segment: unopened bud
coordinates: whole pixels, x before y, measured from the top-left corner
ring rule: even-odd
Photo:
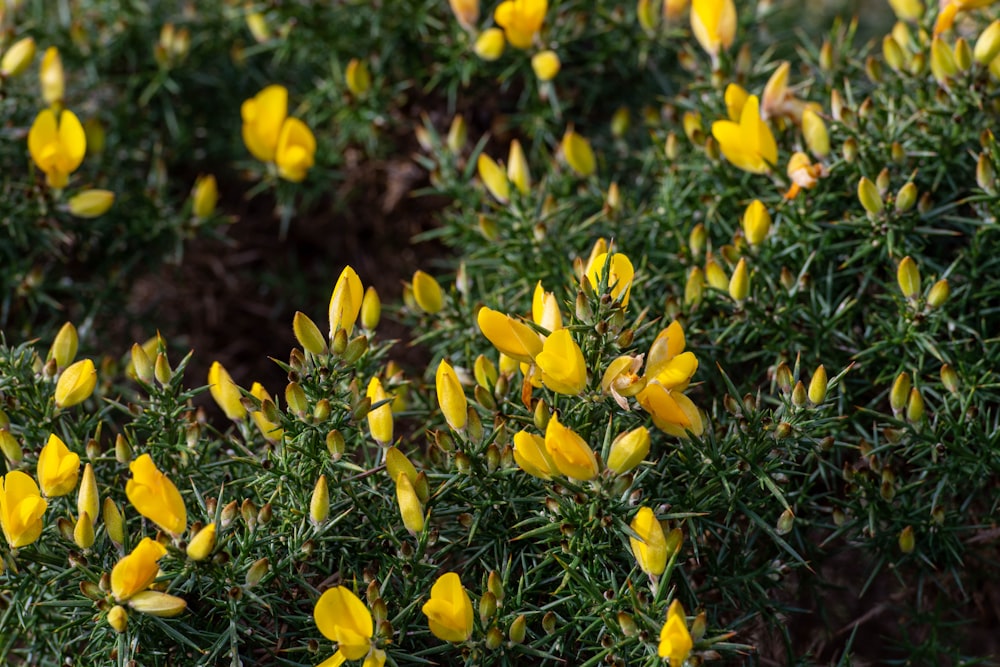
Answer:
[[[940,374],[942,382],[948,391],[953,394],[957,394],[959,390],[959,380],[957,372],[948,364],[944,364],[941,369]]]
[[[902,186],[896,196],[895,209],[897,213],[904,213],[913,208],[917,201],[918,195],[918,189],[911,180]]]
[[[906,407],[906,420],[912,423],[917,423],[921,421],[925,414],[925,403],[921,393],[917,387],[912,387]]]
[[[915,547],[915,538],[912,526],[906,526],[900,533],[898,539],[899,548],[902,553],[907,554],[912,553]]]
[[[862,177],[858,184],[858,197],[860,202],[867,212],[872,215],[878,215],[884,210],[884,203],[875,184],[866,177]]]
[[[934,283],[929,292],[927,299],[927,305],[932,308],[939,308],[946,303],[950,295],[950,287],[947,279],[940,279]]]
[[[269,559],[265,557],[254,562],[249,569],[246,576],[246,587],[250,588],[257,585],[269,571],[270,567],[269,563]]]
[[[780,516],[776,524],[775,531],[778,535],[784,535],[789,533],[793,529],[795,516],[791,508],[786,508]]]

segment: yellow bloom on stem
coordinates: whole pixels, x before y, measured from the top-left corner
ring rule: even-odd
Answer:
[[[219,362],[215,360],[210,367],[208,375],[209,390],[213,398],[229,419],[240,420],[246,416],[246,409],[242,402],[242,395],[239,388],[225,369]]]
[[[555,332],[563,327],[561,314],[557,300],[552,292],[545,291],[539,280],[533,293],[532,304],[532,319],[534,323],[551,332]]]
[[[107,212],[115,201],[115,194],[109,190],[101,189],[88,189],[77,194],[70,198],[67,203],[69,210],[74,216],[84,218],[96,218]]]
[[[468,417],[468,403],[461,384],[452,366],[442,359],[436,371],[435,382],[438,404],[450,427],[456,430],[464,430]]]
[[[679,322],[675,321],[659,332],[654,340],[647,355],[646,372],[647,380],[656,382],[666,389],[681,391],[687,387],[691,378],[698,368],[698,360],[692,352],[685,352],[686,340],[683,328]]]
[[[588,481],[595,478],[598,473],[598,462],[592,449],[579,435],[559,422],[557,416],[553,415],[550,419],[547,426],[544,440],[546,449],[559,472],[568,477],[582,481]]]
[[[186,508],[181,494],[171,480],[157,468],[149,454],[144,454],[129,464],[129,468],[132,474],[126,485],[126,494],[128,499],[141,515],[152,521],[165,531],[175,536],[182,534],[186,528]]]
[[[273,401],[270,395],[264,387],[258,382],[254,382],[250,389],[250,394],[262,402],[262,409],[251,412],[250,415],[260,431],[263,437],[268,441],[274,443],[281,443],[283,436],[283,430],[279,424],[271,421],[267,416],[263,410],[265,402],[270,401],[273,406]]]
[[[14,43],[4,54],[0,63],[0,78],[9,78],[17,76],[24,72],[31,64],[36,52],[36,45],[35,40],[31,37],[25,37]]]
[[[644,427],[639,427],[630,431],[621,434],[613,441],[608,455],[607,468],[619,475],[627,473],[636,467],[648,454],[650,450],[650,435],[648,429]]]
[[[476,39],[473,49],[477,56],[486,61],[495,61],[502,55],[505,45],[504,33],[502,29],[493,27],[483,31],[479,35]]]
[[[242,134],[245,145],[254,157],[263,162],[274,162],[281,130],[287,116],[288,90],[282,85],[269,85],[252,98],[243,102],[241,109],[241,116],[243,121]]]
[[[30,476],[20,471],[12,471],[0,477],[0,526],[9,546],[14,549],[28,545],[37,540],[41,533],[43,525],[42,518],[48,503],[41,497],[38,486]]]
[[[468,594],[462,585],[459,575],[453,572],[448,572],[438,578],[432,587],[430,599],[423,605],[422,612],[428,617],[429,629],[437,638],[451,642],[465,642],[471,637],[473,628],[473,608]]]
[[[668,658],[670,667],[680,667],[688,657],[693,647],[693,641],[687,627],[685,612],[682,606],[678,600],[674,600],[668,610],[666,622],[661,630],[658,651],[658,656]]]
[[[601,381],[601,387],[603,392],[610,395],[623,410],[629,410],[627,398],[636,395],[645,384],[645,380],[638,375],[638,371],[642,367],[643,355],[632,356],[624,355],[616,358],[607,367]]]
[[[595,291],[599,290],[605,271],[607,271],[607,287],[612,297],[620,301],[623,308],[627,307],[631,288],[634,277],[634,268],[628,257],[621,253],[603,253],[596,256],[587,268],[586,275],[590,284]]]
[[[704,431],[704,426],[699,410],[688,397],[679,390],[669,390],[657,382],[651,380],[637,396],[640,405],[651,415],[654,424],[661,430],[671,435],[682,438],[688,438],[687,432],[690,431],[699,437]]]
[[[542,342],[540,337],[533,329],[509,316],[485,307],[481,307],[477,315],[477,322],[484,336],[502,353],[508,357],[524,363],[532,363],[535,356],[542,351]]]
[[[521,194],[526,195],[529,193],[531,186],[531,178],[529,165],[523,149],[519,141],[515,138],[510,144],[508,156],[507,177],[510,183],[514,185]]]
[[[510,192],[510,181],[503,169],[498,163],[485,153],[480,153],[477,159],[477,172],[481,180],[488,191],[496,200],[502,204],[506,204],[509,200]]]
[[[315,163],[316,141],[312,132],[308,126],[298,118],[290,117],[285,120],[280,131],[274,159],[280,177],[291,182],[300,182],[305,179],[308,171]]]
[[[52,110],[46,109],[38,114],[29,132],[28,139],[29,152],[36,165],[45,173],[48,185],[59,190],[67,185],[69,175],[80,166],[86,151],[86,136],[79,120],[72,111],[64,110],[57,116]]]
[[[514,435],[514,459],[518,466],[529,475],[545,480],[549,480],[559,472],[546,447],[544,439],[540,436],[532,434],[524,429]]]
[[[64,370],[57,381],[54,398],[55,404],[58,408],[66,408],[74,406],[89,398],[96,387],[97,379],[96,369],[92,360],[88,359],[83,359],[72,364]]]
[[[730,83],[725,90],[724,99],[726,106],[729,119],[734,122],[739,122],[743,108],[750,94],[741,86],[735,83]]]
[[[717,63],[720,49],[728,49],[734,41],[737,24],[737,15],[733,0],[693,0],[691,12],[691,28],[693,34],[701,46],[712,58],[713,64]]]
[[[57,48],[53,46],[48,48],[45,52],[40,66],[39,77],[43,99],[50,105],[60,104],[63,100],[65,89],[65,76],[60,54]]]
[[[400,472],[395,479],[397,500],[404,526],[411,534],[416,535],[423,531],[424,523],[423,507],[412,483],[406,472]]]
[[[353,57],[349,62],[345,70],[345,83],[352,94],[357,97],[361,97],[370,90],[372,83],[372,79],[370,71],[366,62]]]
[[[78,493],[77,504],[77,510],[79,515],[88,514],[92,523],[96,523],[101,508],[98,488],[92,465],[88,462],[85,466]]]
[[[572,126],[565,133],[560,146],[565,160],[572,170],[582,177],[588,177],[596,171],[596,159],[592,148],[588,140],[576,132]]]
[[[759,200],[755,199],[748,206],[745,211],[742,222],[743,231],[748,243],[752,245],[758,245],[764,241],[767,236],[771,226],[772,220],[770,215],[763,203]]]
[[[503,28],[507,39],[514,47],[522,49],[530,48],[536,34],[540,31],[547,11],[548,0],[504,0],[495,8],[494,17],[496,24]]]
[[[367,415],[370,434],[379,444],[386,446],[393,441],[393,416],[390,401],[386,401],[389,397],[378,377],[374,376],[367,386],[366,395],[371,401],[372,406],[382,402],[380,406],[370,410]]]
[[[439,283],[429,274],[421,270],[417,270],[414,274],[412,280],[412,284],[413,296],[419,308],[426,313],[431,314],[435,314],[441,311],[444,305],[444,295]]]
[[[189,559],[196,562],[204,560],[210,556],[216,545],[216,524],[213,522],[205,526],[195,534],[188,544],[186,549],[186,553]]]
[[[546,82],[551,80],[557,75],[561,68],[561,62],[556,52],[552,50],[546,50],[535,54],[531,60],[532,67],[537,78],[541,81]]]
[[[159,571],[158,560],[166,554],[166,548],[158,542],[148,537],[143,539],[133,550],[130,554],[120,559],[113,569],[111,575],[111,593],[117,601],[122,602],[147,589],[157,577]]]
[[[364,292],[360,279],[352,267],[346,265],[336,282],[329,305],[329,336],[331,340],[339,329],[344,329],[348,337],[351,335],[363,302]]]
[[[577,395],[585,389],[587,382],[587,373],[586,364],[581,350],[572,337],[568,329],[560,329],[546,338],[541,351],[535,356],[535,362],[542,374],[542,381],[548,389],[564,395]]]
[[[324,592],[317,601],[314,607],[314,620],[318,629],[328,639],[338,644],[338,650],[332,659],[320,665],[338,665],[347,660],[357,660],[365,657],[374,652],[372,637],[373,633],[373,620],[371,614],[364,604],[352,591],[341,585]],[[381,661],[373,663],[379,666],[384,663],[384,655]]]
[[[474,31],[480,15],[480,5],[479,0],[449,0],[450,7],[460,25],[467,31]]]
[[[759,102],[756,96],[751,95],[744,104],[739,123],[727,120],[715,121],[712,125],[712,134],[718,142],[723,155],[735,166],[745,171],[760,174],[767,173],[777,161],[777,146],[771,130],[761,118],[759,111]]]
[[[657,577],[665,571],[668,555],[666,538],[660,521],[656,519],[654,512],[649,507],[641,507],[629,526],[640,538],[629,537],[631,549],[641,570],[651,577]]]
[[[49,498],[67,495],[75,489],[79,477],[80,459],[79,455],[69,450],[65,443],[56,434],[50,434],[47,443],[40,452],[37,465],[37,474],[42,491]]]
[[[135,594],[128,602],[129,606],[137,611],[159,617],[171,618],[181,614],[186,608],[186,601],[179,597],[158,591],[146,590]]]

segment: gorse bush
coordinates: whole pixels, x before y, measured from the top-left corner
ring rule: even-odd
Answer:
[[[2,11],[3,308],[0,353],[0,527],[0,662],[16,665],[466,665],[849,664],[854,660],[968,665],[989,660],[997,521],[1000,277],[996,238],[1000,24],[989,1],[890,1],[898,20],[887,35],[862,43],[856,21],[839,21],[816,39],[794,36],[795,9],[733,0],[578,2],[452,0],[446,3],[204,3],[177,8],[154,4],[8,2]],[[163,334],[119,348],[103,332],[127,330],[126,286],[209,239],[239,235],[238,211],[273,219],[273,244],[294,245],[297,227],[340,206],[329,193],[363,162],[412,159],[427,175],[416,195],[442,202],[433,228],[417,237],[439,249],[412,276],[384,267],[405,283],[400,300],[378,295],[375,275],[331,263],[328,282],[295,295],[295,316],[232,335],[266,339],[266,326],[292,327],[296,348],[267,351],[288,381],[270,388],[214,360],[205,378],[186,372],[193,358],[218,359],[217,349],[186,350]],[[384,317],[406,326],[408,344],[384,336]],[[293,276],[261,275],[261,282],[300,284]]]

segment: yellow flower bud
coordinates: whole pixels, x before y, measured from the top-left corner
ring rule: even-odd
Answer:
[[[596,171],[596,159],[589,142],[575,131],[572,126],[565,133],[561,143],[563,157],[572,170],[582,177],[589,177]]]
[[[507,176],[507,180],[516,187],[521,194],[525,195],[529,193],[531,186],[531,177],[528,163],[523,150],[519,141],[515,139],[510,144],[508,159]]]
[[[124,632],[127,627],[128,617],[126,609],[120,605],[114,605],[109,611],[107,617],[108,624],[119,634]]]
[[[812,107],[807,107],[802,114],[802,132],[807,146],[812,154],[816,157],[821,158],[827,156],[830,151],[830,142],[827,128],[821,116]]]
[[[451,428],[459,431],[465,428],[468,415],[468,402],[458,377],[454,370],[446,361],[442,359],[437,369],[435,377],[437,397],[440,408]]]
[[[919,422],[923,419],[925,412],[925,403],[922,395],[917,387],[912,387],[910,393],[906,407],[906,418],[908,422],[915,423]]]
[[[730,83],[726,88],[724,95],[724,99],[729,119],[734,122],[739,122],[743,108],[750,94],[741,85],[734,83]]]
[[[431,590],[430,599],[422,606],[422,611],[428,618],[429,628],[432,634],[444,641],[455,642],[465,642],[471,637],[473,628],[473,608],[468,594],[462,585],[458,573],[448,572],[437,579]]]
[[[729,287],[730,281],[721,265],[710,255],[706,260],[705,269],[705,277],[709,286],[714,289],[721,291],[728,291]]]
[[[889,0],[889,3],[897,17],[901,20],[906,21],[918,21],[922,16],[924,12],[924,6],[922,0]]]
[[[915,547],[915,541],[914,532],[912,526],[906,526],[900,533],[898,537],[898,544],[901,552],[905,554],[912,553]]]
[[[446,141],[447,146],[452,153],[457,155],[461,152],[467,142],[468,126],[464,118],[461,114],[456,114],[450,126]]]
[[[14,435],[5,427],[0,430],[0,450],[10,463],[15,463],[20,462],[23,457],[23,450],[20,443]]]
[[[911,380],[909,374],[905,372],[901,372],[897,377],[890,392],[890,404],[893,411],[894,415],[898,415],[904,408],[909,397],[911,386]]]
[[[41,497],[38,486],[30,476],[23,472],[14,470],[0,477],[0,526],[9,546],[14,549],[29,545],[39,539],[43,526],[42,517],[47,507],[47,502]]]
[[[906,298],[911,300],[915,299],[919,296],[921,279],[918,266],[908,255],[900,263],[897,270],[897,282],[902,293]]]
[[[111,593],[117,602],[123,602],[144,591],[153,583],[159,572],[158,560],[166,554],[166,548],[158,542],[147,537],[142,539],[130,554],[120,559],[111,571]]]
[[[952,49],[939,37],[934,37],[931,44],[931,70],[933,75],[940,85],[946,85],[948,80],[956,76],[959,70]]]
[[[884,207],[884,203],[876,185],[871,180],[866,177],[862,177],[859,182],[857,194],[860,202],[867,212],[871,215],[877,215],[883,211]]]
[[[57,368],[63,369],[69,366],[73,361],[77,353],[78,347],[78,334],[74,325],[67,321],[60,329],[55,338],[49,353],[49,357],[55,360]]]
[[[973,59],[973,52],[966,39],[960,37],[956,42],[954,48],[954,59],[957,66],[960,71],[966,71],[971,67]]]
[[[73,533],[73,538],[76,545],[82,549],[88,549],[93,545],[95,538],[94,525],[89,514],[84,511],[79,517],[75,525]]]
[[[200,220],[208,219],[213,215],[219,198],[217,183],[215,176],[211,174],[199,176],[196,180],[192,196],[193,203],[192,208],[194,216]]]
[[[561,394],[574,396],[580,394],[587,386],[587,372],[586,365],[582,352],[568,329],[560,329],[546,338],[540,351],[534,359],[541,373],[542,381],[547,388]]]
[[[31,64],[35,55],[36,49],[35,40],[31,37],[25,37],[14,43],[4,54],[0,63],[0,77],[5,78],[9,78],[17,76],[24,72]]]
[[[537,435],[522,430],[514,435],[514,459],[518,466],[523,471],[530,475],[547,481],[559,473],[554,462],[546,449],[544,439]]]
[[[65,87],[65,80],[62,62],[58,49],[54,47],[49,47],[43,56],[39,74],[43,100],[50,105],[56,105],[63,101]]]
[[[345,330],[347,336],[351,335],[362,305],[363,297],[363,289],[360,279],[355,271],[349,266],[345,266],[339,277],[332,294],[329,306],[329,338],[333,338],[339,329]]]
[[[658,577],[664,572],[669,555],[667,549],[666,539],[662,526],[651,509],[647,507],[641,507],[629,526],[639,537],[629,537],[631,549],[640,569],[651,577]]]
[[[480,178],[487,190],[496,200],[502,204],[506,204],[509,200],[510,194],[510,182],[507,175],[499,164],[490,157],[484,153],[480,153],[477,162],[477,172]]]
[[[191,560],[196,562],[204,560],[209,557],[215,548],[216,540],[216,525],[213,521],[198,531],[188,544],[186,551],[187,557]]]
[[[532,67],[536,76],[539,80],[544,82],[552,80],[558,73],[561,67],[561,63],[559,58],[555,51],[550,50],[546,50],[537,53],[532,57],[531,62]]]
[[[167,532],[175,536],[183,533],[186,528],[186,510],[183,499],[177,488],[169,478],[157,468],[149,454],[144,454],[130,464],[129,468],[132,474],[126,485],[126,495],[133,506],[145,517]]]
[[[55,434],[51,434],[39,455],[37,466],[37,474],[42,491],[49,498],[67,495],[75,488],[79,477],[80,458],[78,454],[69,450],[65,443]]]
[[[313,523],[318,525],[324,523],[328,517],[330,506],[330,500],[326,475],[321,475],[314,487],[310,504],[310,517]]]
[[[729,282],[728,289],[730,295],[733,300],[739,303],[745,300],[749,294],[749,290],[750,278],[745,259],[741,258],[734,270],[733,274]]]
[[[426,313],[431,314],[435,314],[441,311],[444,305],[444,297],[442,289],[438,283],[433,277],[421,270],[414,272],[412,282],[414,298],[418,307]]]
[[[983,66],[988,66],[1000,53],[1000,18],[992,22],[980,35],[976,42],[973,53],[973,56],[976,62]]]
[[[685,612],[679,601],[675,599],[668,609],[666,621],[660,633],[658,649],[658,656],[668,658],[671,667],[681,667],[687,659],[693,647],[693,640],[687,628]]]
[[[591,286],[595,291],[599,290],[606,271],[607,273],[607,288],[611,296],[616,300],[620,300],[622,308],[627,307],[634,276],[634,268],[628,257],[621,253],[602,253],[592,258],[586,270],[586,276]]]
[[[946,303],[950,295],[950,287],[947,279],[939,279],[931,288],[927,297],[927,305],[932,308],[939,308]]]
[[[67,203],[69,211],[76,217],[85,218],[96,218],[107,212],[115,201],[115,194],[109,190],[97,189],[88,189],[70,198]]]
[[[117,545],[121,546],[124,542],[124,523],[123,518],[114,501],[110,498],[105,498],[102,510],[102,516],[106,531],[110,539]]]
[[[462,28],[468,31],[474,31],[480,15],[480,5],[479,0],[449,0],[450,7],[454,15]]]
[[[808,399],[815,405],[819,405],[825,400],[827,392],[828,377],[824,366],[820,364],[815,371],[811,379],[808,389]]]
[[[377,376],[371,379],[366,389],[366,397],[370,399],[372,406],[381,403],[378,407],[374,407],[368,412],[367,417],[370,434],[379,444],[385,446],[392,442],[393,436],[393,416],[388,394],[386,393],[380,380]]]
[[[168,618],[178,616],[186,610],[186,601],[181,598],[158,591],[147,590],[135,594],[128,601],[129,606],[139,612],[155,616]]]
[[[528,326],[502,313],[483,306],[477,313],[477,322],[483,334],[498,350],[511,359],[525,363],[532,363],[534,358],[542,349],[542,342],[538,334]]]
[[[638,0],[636,8],[636,13],[638,22],[645,32],[651,35],[654,33],[657,27],[657,20],[658,16],[656,11],[656,7],[653,0]]]
[[[621,434],[613,441],[608,455],[607,468],[617,474],[622,475],[632,470],[648,455],[650,448],[650,435],[648,429],[644,427],[639,427],[630,431]]]
[[[700,146],[704,144],[706,137],[703,128],[701,116],[697,111],[686,111],[682,117],[682,126],[687,137],[695,146]]]
[[[617,108],[611,119],[611,132],[614,137],[621,138],[627,133],[630,123],[629,109],[624,106]]]
[[[689,249],[693,257],[697,259],[701,256],[705,249],[707,234],[705,227],[702,223],[697,223],[692,229],[689,235],[688,242]]]
[[[729,48],[734,41],[737,24],[737,17],[736,10],[733,0],[692,0],[691,15],[691,27],[692,33],[701,46],[712,59],[713,65],[717,64],[720,50]]]
[[[66,408],[74,406],[89,398],[96,386],[97,380],[96,369],[92,360],[84,359],[71,365],[63,371],[57,382],[55,392],[55,403],[58,408]]]
[[[355,97],[361,97],[370,90],[372,82],[371,75],[367,63],[356,58],[354,58],[349,61],[345,71],[345,81],[348,88]]]
[[[293,318],[293,332],[296,339],[304,350],[314,355],[321,356],[328,353],[327,341],[313,320],[300,311],[297,311]]]
[[[424,523],[423,509],[409,477],[402,471],[396,478],[396,494],[401,516],[405,527],[410,533],[415,535],[423,531]]]
[[[486,61],[494,61],[500,58],[504,50],[505,44],[504,33],[502,29],[494,27],[486,30],[479,34],[474,45],[474,51],[479,58]]]
[[[700,303],[703,297],[705,284],[705,275],[702,269],[696,266],[692,268],[689,274],[685,285],[684,300],[684,304],[689,307],[693,307]]]
[[[748,242],[752,245],[758,245],[766,238],[771,226],[771,217],[765,206],[755,198],[747,208],[744,214],[742,224],[745,236]]]
[[[895,71],[901,71],[906,64],[906,56],[902,48],[891,34],[886,34],[882,41],[883,57],[886,63]]]
[[[89,516],[92,523],[99,517],[100,505],[99,493],[95,475],[91,463],[85,465],[78,493],[77,504],[77,511],[81,516],[85,514]]]
[[[595,454],[588,444],[575,432],[559,423],[558,419],[554,414],[550,419],[546,429],[545,440],[545,447],[551,459],[560,473],[568,477],[582,481],[588,481],[596,477],[598,473],[598,464]]]
[[[208,375],[208,380],[210,392],[213,398],[229,419],[238,421],[246,417],[246,409],[242,402],[242,393],[223,366],[216,360],[210,367]]]
[[[897,212],[902,213],[910,210],[916,203],[918,195],[918,191],[916,185],[911,181],[903,185],[897,193],[896,198],[895,208]]]

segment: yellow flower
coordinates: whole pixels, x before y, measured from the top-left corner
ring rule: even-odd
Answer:
[[[629,526],[640,538],[629,537],[631,549],[641,570],[651,577],[657,577],[664,572],[668,558],[666,538],[660,522],[656,518],[654,513],[649,507],[641,507]]]
[[[326,475],[320,475],[315,485],[311,498],[309,512],[311,521],[318,525],[324,523],[328,517],[330,506],[330,499]]]
[[[288,91],[283,85],[270,85],[262,90],[254,97],[242,103],[241,112],[243,122],[242,133],[245,145],[254,157],[263,162],[270,162],[274,161],[281,131],[287,115]]]
[[[74,325],[70,322],[66,322],[60,329],[55,338],[50,349],[49,358],[55,359],[57,368],[63,369],[68,367],[73,361],[77,353],[79,341],[78,333]]]
[[[317,601],[314,608],[314,620],[318,629],[328,639],[338,644],[338,650],[331,660],[320,665],[338,665],[347,660],[357,660],[365,657],[374,652],[372,639],[373,629],[373,620],[371,614],[364,604],[352,591],[341,585],[324,592]],[[384,662],[384,655],[381,661],[372,663],[380,667]]]
[[[494,19],[497,25],[503,28],[507,39],[514,47],[522,49],[530,48],[536,34],[540,31],[547,11],[548,0],[504,0],[497,7],[494,13]]]
[[[725,90],[724,99],[727,109],[728,119],[734,122],[739,122],[743,107],[749,95],[747,91],[741,86],[735,83],[730,83]]]
[[[0,63],[0,78],[9,78],[17,76],[24,72],[31,64],[36,52],[36,45],[35,40],[31,37],[25,37],[14,43],[4,54]]]
[[[367,387],[366,394],[373,405],[383,402],[380,406],[372,409],[368,412],[367,419],[371,436],[380,444],[384,446],[392,442],[393,436],[393,416],[391,408],[391,402],[385,402],[389,397],[379,379],[376,375],[370,381]]]
[[[533,293],[532,306],[532,320],[536,324],[550,332],[554,332],[562,328],[563,324],[560,310],[556,299],[553,293],[545,291],[539,280]]]
[[[133,550],[130,554],[120,559],[113,569],[111,575],[111,592],[115,599],[120,602],[127,600],[138,593],[147,589],[157,577],[159,571],[158,560],[166,554],[166,548],[158,542],[147,537],[143,539]]]
[[[603,392],[610,395],[623,410],[629,410],[627,398],[635,395],[641,390],[646,380],[639,377],[638,372],[642,365],[644,355],[632,356],[624,355],[616,358],[608,366],[602,378],[601,387]]]
[[[661,631],[658,652],[658,656],[668,658],[670,667],[680,667],[688,657],[693,647],[693,640],[687,628],[685,612],[682,606],[678,600],[674,600],[668,610],[666,622]]]
[[[555,51],[550,50],[546,50],[535,54],[531,60],[532,67],[537,78],[543,82],[552,80],[557,75],[561,68],[561,62]]]
[[[286,180],[293,182],[300,182],[305,179],[307,172],[314,164],[314,157],[316,149],[316,142],[313,133],[305,123],[295,117],[289,117],[283,124],[280,132],[274,161],[277,166],[279,175]]]
[[[745,258],[740,258],[731,277],[729,285],[729,294],[734,301],[741,303],[749,296],[750,278]]]
[[[419,308],[426,313],[431,314],[436,314],[442,310],[444,303],[444,296],[441,288],[439,284],[432,276],[421,270],[417,270],[413,275],[412,282],[413,296]]]
[[[0,478],[0,526],[9,546],[14,549],[28,545],[37,540],[41,533],[43,525],[42,518],[48,504],[40,495],[38,486],[30,476],[20,471],[12,471]]]
[[[519,141],[516,139],[511,142],[508,155],[507,178],[511,184],[513,184],[521,194],[525,195],[529,193],[531,186],[531,177],[528,163],[522,147]]]
[[[131,463],[129,467],[132,474],[126,485],[126,494],[128,499],[141,515],[152,521],[165,531],[175,536],[182,534],[186,528],[186,508],[182,497],[177,488],[169,478],[157,468],[149,454],[144,454]]]
[[[751,95],[744,104],[739,123],[727,120],[715,121],[712,125],[712,134],[718,142],[723,155],[735,166],[745,171],[760,174],[767,173],[777,161],[777,146],[772,132],[760,116],[758,97]]]
[[[733,0],[693,0],[691,14],[691,25],[692,33],[705,51],[711,56],[714,65],[717,61],[720,49],[728,49],[734,40],[737,23],[737,15]]]
[[[448,572],[437,579],[431,590],[430,599],[422,606],[422,612],[428,617],[429,629],[437,638],[451,642],[463,642],[471,638],[473,627],[473,608],[468,594],[462,585],[458,573]]]
[[[436,371],[435,380],[438,403],[450,427],[458,431],[464,429],[468,418],[468,403],[459,379],[452,366],[442,359]]]
[[[502,353],[511,358],[524,363],[532,363],[534,358],[542,349],[542,342],[540,337],[533,329],[509,316],[485,307],[481,307],[477,315],[477,322],[484,336]]]
[[[69,199],[67,203],[70,212],[75,216],[83,218],[96,218],[108,211],[115,201],[115,194],[109,190],[99,189],[88,189],[77,194]]]
[[[216,525],[214,522],[205,526],[195,534],[188,544],[186,551],[188,558],[193,561],[200,561],[204,560],[210,556],[216,545]]]
[[[559,423],[557,416],[553,414],[547,426],[544,440],[546,449],[559,472],[568,477],[582,481],[588,481],[596,477],[598,473],[598,464],[595,454],[589,445],[575,432]]]
[[[329,305],[329,336],[332,340],[338,329],[344,329],[348,337],[352,334],[354,326],[361,308],[364,294],[363,286],[356,272],[349,266],[345,266],[340,275],[333,291]]]
[[[484,153],[480,153],[477,159],[477,172],[480,178],[487,190],[496,200],[502,204],[506,204],[509,200],[510,192],[510,183],[508,177],[500,165],[490,157]]]
[[[502,55],[505,45],[504,33],[502,29],[493,27],[481,32],[474,43],[474,52],[482,59],[486,61],[495,61]]]
[[[64,97],[65,79],[62,62],[58,49],[54,46],[48,48],[43,56],[39,74],[42,96],[46,103],[53,106],[60,103]]]
[[[67,495],[75,489],[79,477],[80,459],[79,455],[69,450],[65,443],[56,434],[50,434],[47,443],[40,452],[37,465],[37,474],[42,491],[49,498]]]
[[[256,410],[250,413],[251,417],[266,440],[273,443],[281,443],[283,436],[283,430],[278,423],[270,421],[263,410]],[[262,409],[264,401],[270,401],[273,403],[271,396],[263,386],[258,382],[254,382],[250,390],[250,394],[262,402]]]
[[[186,608],[186,601],[181,598],[158,591],[146,590],[137,593],[129,599],[128,603],[130,607],[140,612],[159,617],[174,617],[182,613]]]
[[[362,96],[370,90],[372,83],[371,74],[369,69],[367,63],[356,58],[352,58],[349,62],[345,70],[345,81],[348,88],[353,95],[357,97]]]
[[[480,13],[480,5],[479,0],[449,0],[450,7],[458,22],[465,30],[470,31],[475,30],[475,26],[479,19]]]
[[[802,132],[807,146],[812,154],[818,158],[822,158],[828,155],[830,151],[830,143],[828,130],[821,116],[812,107],[806,107],[802,113]]]
[[[415,535],[423,531],[424,525],[423,508],[412,483],[406,472],[400,472],[395,479],[397,500],[404,526],[410,533]]]
[[[644,427],[639,427],[630,431],[621,434],[613,441],[608,455],[607,468],[619,475],[627,473],[638,465],[648,454],[650,450],[650,435],[648,429]]]
[[[206,219],[212,216],[215,210],[218,200],[218,190],[216,178],[211,174],[199,176],[196,180],[192,197],[193,204],[192,211],[196,218],[201,219]]]
[[[116,605],[110,609],[107,616],[107,620],[110,626],[118,633],[124,632],[127,627],[128,617],[127,611],[121,605]]]
[[[634,268],[628,257],[621,253],[602,253],[594,258],[587,268],[586,273],[588,280],[595,291],[599,290],[603,274],[608,271],[607,286],[613,299],[620,300],[623,308],[627,307],[631,288],[634,277]]]
[[[692,352],[685,352],[686,340],[683,328],[679,322],[674,321],[660,332],[650,347],[647,359],[646,372],[647,379],[655,382],[667,389],[681,391],[687,387],[691,378],[698,368],[698,360]]]
[[[924,6],[922,0],[889,0],[889,3],[897,17],[901,20],[908,21],[918,21],[924,12]]]
[[[565,133],[561,143],[561,149],[565,160],[572,170],[582,177],[588,177],[596,171],[596,159],[588,140],[577,133],[572,126]]]
[[[549,480],[555,475],[560,474],[555,464],[545,447],[545,440],[540,436],[522,430],[514,435],[514,459],[518,466],[529,475],[545,480]]]
[[[246,416],[246,409],[242,402],[242,395],[239,389],[223,366],[216,360],[210,367],[208,375],[208,380],[210,392],[213,398],[229,419],[240,420]]]
[[[764,241],[767,236],[770,229],[772,220],[770,215],[763,203],[755,198],[746,209],[742,221],[742,225],[746,239],[752,245],[758,245]]]
[[[59,114],[58,121],[55,113],[46,108],[38,114],[29,132],[28,139],[28,148],[34,162],[46,175],[47,184],[59,190],[67,185],[69,175],[80,166],[86,151],[86,136],[79,120],[72,111],[64,110]]]
[[[919,295],[921,279],[919,269],[916,263],[910,256],[906,256],[900,263],[897,270],[897,282],[903,295],[908,299],[914,299]]]
[[[546,338],[541,351],[535,356],[535,361],[542,375],[542,381],[548,389],[564,395],[577,395],[585,389],[587,381],[587,373],[586,364],[581,350],[572,337],[568,329],[560,329]]]
[[[60,408],[72,407],[86,400],[93,392],[96,386],[97,374],[93,361],[89,359],[84,359],[74,363],[64,370],[57,381],[54,398],[56,406]]]
[[[77,504],[77,510],[79,515],[87,514],[90,518],[91,523],[95,523],[99,515],[100,507],[99,491],[97,485],[96,478],[91,463],[88,462],[85,466],[78,493]]]
[[[640,405],[651,415],[654,424],[661,430],[671,435],[682,438],[688,438],[687,431],[691,431],[694,435],[699,436],[704,432],[704,425],[699,412],[697,408],[689,398],[679,390],[669,390],[657,382],[651,380],[637,396]]]

